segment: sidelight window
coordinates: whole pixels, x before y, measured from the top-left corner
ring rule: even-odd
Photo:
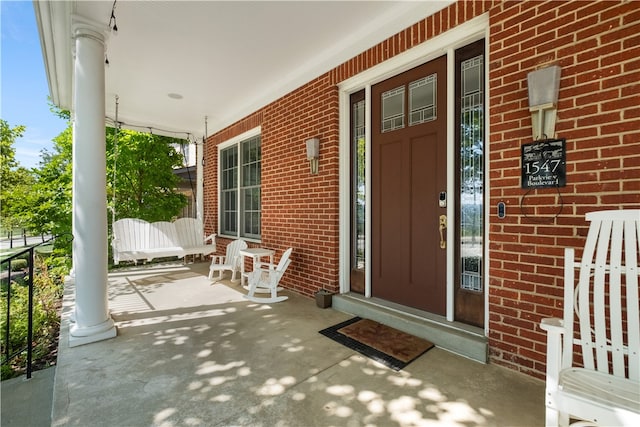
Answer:
[[[479,55],[460,62],[461,92],[459,118],[460,123],[459,170],[460,195],[459,230],[460,242],[459,281],[461,289],[479,292],[483,291],[482,269],[483,263],[483,232],[484,226],[483,219],[484,181],[484,126],[483,55]]]

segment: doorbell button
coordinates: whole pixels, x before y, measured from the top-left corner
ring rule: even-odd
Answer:
[[[506,206],[504,202],[499,202],[497,205],[497,212],[498,218],[502,219],[505,218],[506,214]]]

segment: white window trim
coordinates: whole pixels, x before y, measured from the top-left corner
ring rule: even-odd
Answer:
[[[222,143],[218,144],[218,155],[220,151],[231,146],[239,143],[245,140],[256,136],[261,135],[261,126],[259,126],[254,128],[236,136]]]
[[[251,238],[240,236],[239,228],[237,235],[230,235],[221,233],[222,225],[222,217],[221,215],[222,203],[220,195],[220,189],[222,176],[221,169],[221,152],[226,149],[232,146],[237,145],[243,141],[261,135],[261,126],[258,126],[221,143],[217,145],[218,153],[218,163],[217,167],[218,173],[218,181],[217,196],[218,202],[217,206],[218,220],[218,235],[221,237],[238,239],[241,238],[246,241],[260,243],[261,239]],[[237,219],[238,227],[240,227],[240,217],[241,213],[239,208],[238,210],[238,217]]]
[[[488,76],[489,52],[488,48],[489,32],[489,14],[485,13],[453,28],[425,42],[344,81],[339,84],[340,139],[339,218],[340,227],[339,250],[339,281],[341,294],[349,291],[350,239],[350,166],[349,162],[350,144],[350,95],[365,88],[365,99],[367,111],[366,132],[366,206],[365,219],[367,226],[365,244],[365,262],[368,267],[371,263],[371,140],[370,125],[371,98],[370,93],[372,85],[444,55],[447,55],[448,71],[453,70],[455,50],[483,38],[485,39],[485,75]],[[447,227],[447,320],[454,321],[454,247],[452,243],[455,237],[453,227]],[[447,110],[448,165],[454,163],[454,112],[455,82],[448,78],[447,89],[448,111]],[[365,272],[365,297],[371,297],[371,286],[370,267]],[[485,320],[488,320],[488,268],[485,268]],[[447,193],[453,194],[454,190],[453,168],[449,168]],[[450,218],[454,217],[454,204],[449,204],[446,215]],[[487,81],[485,98],[487,111],[489,107],[489,86]],[[486,135],[490,135],[489,130],[489,114],[485,114],[485,123]],[[485,171],[489,170],[489,154],[487,149],[485,155]],[[491,194],[488,181],[485,185],[485,194]],[[485,214],[488,219],[489,203],[485,203]],[[488,254],[484,253],[485,267],[488,263]],[[488,333],[488,321],[485,321],[485,333]],[[486,221],[486,234],[488,238],[488,221]],[[485,248],[490,245],[487,238]]]

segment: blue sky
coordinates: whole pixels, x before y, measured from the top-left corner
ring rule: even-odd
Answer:
[[[67,123],[51,112],[48,101],[49,92],[32,2],[28,0],[20,1],[12,1],[0,0],[1,29],[1,55],[0,116],[12,127],[19,125],[27,126],[24,135],[15,142],[16,158],[20,165],[28,168],[37,167],[40,160],[40,153],[43,149],[52,150],[52,140],[66,128]]]

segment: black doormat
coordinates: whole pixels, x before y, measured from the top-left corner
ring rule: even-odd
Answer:
[[[384,365],[396,371],[402,369],[434,346],[430,342],[371,320],[355,317],[331,327],[318,331],[323,335]]]

